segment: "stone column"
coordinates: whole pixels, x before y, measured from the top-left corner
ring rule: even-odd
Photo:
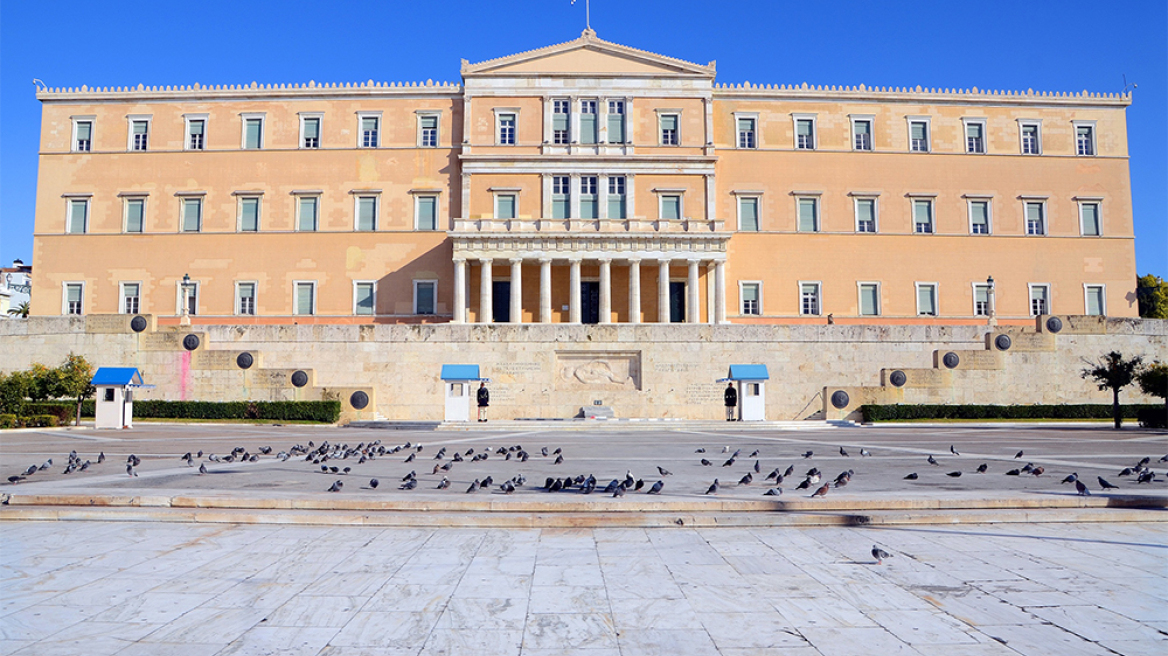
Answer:
[[[511,277],[510,302],[510,323],[517,324],[522,323],[522,276],[521,272],[523,260],[517,257],[510,260],[511,266],[510,279]]]
[[[669,292],[669,283],[670,261],[662,258],[659,262],[658,289],[658,323],[670,323]]]
[[[461,174],[461,205],[458,217],[465,219],[471,219],[470,210],[471,187],[471,174],[465,172]]]
[[[570,260],[570,303],[569,322],[575,324],[580,324],[582,320],[581,311],[581,260],[577,258]]]
[[[717,260],[715,263],[714,275],[715,281],[715,318],[713,322],[720,324],[727,323],[726,294],[725,265],[725,260]]]
[[[599,278],[600,293],[599,304],[599,324],[607,324],[611,323],[611,258],[603,258],[599,260],[599,269],[600,273]]]
[[[453,310],[453,323],[466,323],[466,262],[464,258],[459,257],[454,259],[454,287]]]
[[[641,323],[641,302],[640,259],[633,259],[629,261],[629,307],[630,323],[637,324]]]
[[[551,266],[552,260],[549,258],[540,258],[540,323],[551,323],[552,308],[551,301]]]
[[[698,288],[699,274],[699,267],[700,261],[696,259],[688,260],[688,274],[686,320],[689,323],[698,323],[700,320],[700,309],[698,305],[700,297]]]
[[[480,259],[481,267],[480,278],[480,302],[479,323],[493,323],[493,306],[492,293],[493,289],[492,268],[492,260],[488,258]]]

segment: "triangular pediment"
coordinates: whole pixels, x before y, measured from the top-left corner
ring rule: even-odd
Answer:
[[[572,41],[474,64],[463,60],[462,77],[479,76],[606,76],[613,75],[715,78],[714,62],[705,66],[608,42],[597,38],[592,30],[586,30],[580,38]]]

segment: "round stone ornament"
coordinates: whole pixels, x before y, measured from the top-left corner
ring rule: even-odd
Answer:
[[[147,320],[139,315],[133,317],[130,322],[130,326],[131,330],[137,333],[140,333],[146,330],[148,326]]]
[[[942,362],[947,368],[952,369],[956,368],[960,363],[960,358],[955,352],[947,352],[942,358]]]
[[[369,398],[366,392],[362,391],[356,391],[351,394],[349,401],[352,407],[357,410],[362,410],[368,406],[369,402]]]
[[[1009,349],[1012,344],[1011,338],[1007,335],[1002,334],[997,336],[994,341],[995,346],[1000,350],[1004,351]]]
[[[889,382],[896,387],[901,387],[905,385],[907,381],[907,376],[902,370],[896,370],[891,373],[889,377]]]
[[[291,375],[291,381],[292,385],[298,388],[306,385],[308,381],[308,377],[307,373],[301,370],[298,370]]]
[[[183,347],[188,351],[192,351],[198,348],[200,344],[200,340],[198,336],[194,334],[188,334],[183,338],[182,343]]]
[[[243,352],[238,355],[236,359],[237,366],[242,369],[248,369],[254,365],[254,358],[252,354],[247,352]]]
[[[1047,318],[1046,327],[1049,332],[1053,333],[1057,333],[1061,331],[1063,327],[1063,323],[1059,317],[1052,317]]]
[[[842,409],[848,406],[850,399],[849,395],[844,390],[836,390],[831,397],[831,402],[834,407],[838,409]]]

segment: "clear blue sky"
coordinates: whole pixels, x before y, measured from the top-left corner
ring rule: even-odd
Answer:
[[[592,26],[603,39],[700,63],[717,60],[719,82],[845,84],[1067,91],[1120,92],[1124,75],[1139,86],[1127,115],[1138,271],[1168,277],[1168,4],[1165,0],[928,2],[743,0],[732,4],[670,0],[592,0]],[[31,262],[40,107],[34,96],[34,76],[51,86],[336,81],[458,81],[459,59],[479,61],[576,38],[584,26],[584,0],[512,0],[504,4],[482,0],[350,2],[256,1],[152,2],[8,0],[0,4],[0,264],[18,258]]]

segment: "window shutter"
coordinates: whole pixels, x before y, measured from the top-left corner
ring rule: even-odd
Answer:
[[[967,137],[972,138],[982,138],[982,125],[978,123],[970,123],[966,125]]]
[[[561,113],[553,114],[553,130],[568,130],[568,114]]]
[[[189,124],[190,134],[193,136],[199,136],[203,135],[204,131],[204,121],[200,120],[192,120]]]
[[[418,198],[418,230],[437,230],[436,197],[423,196]]]
[[[424,116],[420,118],[423,129],[436,129],[438,126],[438,117],[434,116]]]
[[[812,129],[812,121],[804,119],[796,120],[797,136],[810,136]]]
[[[860,311],[861,315],[867,315],[869,316],[878,314],[878,289],[876,285],[862,285],[860,289],[860,294],[861,306]]]
[[[372,283],[359,283],[356,287],[356,313],[360,315],[370,315],[374,314],[374,288]]]
[[[665,220],[676,220],[680,218],[680,198],[676,196],[664,196],[662,199],[662,214],[661,218]]]
[[[304,135],[306,139],[319,139],[320,125],[320,120],[317,118],[306,118],[304,122]]]
[[[258,231],[259,209],[259,198],[244,198],[241,202],[241,220],[240,231]]]
[[[740,225],[739,229],[743,231],[758,231],[759,227],[758,222],[758,198],[739,198],[740,212]]]
[[[917,287],[918,295],[918,313],[922,315],[936,315],[935,298],[934,287],[931,285],[922,285]]]
[[[608,142],[613,144],[624,143],[625,139],[624,130],[624,114],[619,114],[609,113],[607,120],[607,138]]]
[[[147,121],[133,121],[133,133],[137,135],[144,135],[147,133],[148,123]]]
[[[299,224],[298,229],[302,231],[313,231],[317,229],[317,198],[301,198],[299,202],[300,209]]]
[[[748,284],[743,284],[742,288],[743,300],[749,302],[757,302],[759,297],[758,290],[758,285],[753,283]]]
[[[183,231],[195,232],[199,231],[201,227],[201,215],[202,199],[184,199],[183,226]]]
[[[92,123],[88,122],[77,122],[77,139],[80,141],[91,141]]]
[[[1027,203],[1026,208],[1026,213],[1027,221],[1041,224],[1042,218],[1042,205],[1039,203]]]
[[[296,313],[300,315],[309,315],[313,314],[313,284],[301,283],[297,285]]]
[[[926,124],[922,122],[913,122],[911,125],[911,138],[914,139],[921,140],[925,139],[926,133]]]
[[[584,144],[595,144],[597,141],[597,126],[595,113],[582,113],[580,116],[580,141]]]
[[[261,146],[261,133],[262,121],[259,119],[247,119],[245,126],[245,148],[250,149],[259,149]]]
[[[753,131],[754,127],[754,120],[749,118],[742,118],[738,120],[738,128],[739,132],[748,131]]]
[[[927,224],[931,226],[932,221],[931,210],[931,201],[919,200],[914,202],[914,215],[915,223],[920,224]]]
[[[815,199],[800,199],[798,205],[798,231],[810,232],[817,231],[817,211]]]
[[[980,303],[988,303],[989,291],[988,287],[983,285],[977,285],[974,290],[975,296],[975,302]]]
[[[677,130],[678,124],[678,117],[675,115],[663,115],[661,118],[661,126],[662,130]]]
[[[79,303],[82,299],[82,289],[81,285],[67,285],[67,301],[73,303]]]
[[[988,226],[988,203],[983,201],[980,201],[971,203],[971,218],[973,226]]]
[[[1092,286],[1087,288],[1086,314],[1090,315],[1103,315],[1103,287]]]
[[[610,195],[608,197],[608,218],[613,219],[622,219],[626,218],[625,213],[625,197],[622,195]]]
[[[366,132],[377,131],[377,119],[372,117],[362,118],[362,130]]]
[[[140,199],[132,199],[127,201],[127,211],[126,232],[138,233],[143,231],[144,205],[144,201]]]
[[[357,230],[362,231],[371,231],[376,229],[375,223],[376,201],[376,197],[358,197],[358,215]]]
[[[857,215],[858,221],[862,223],[867,222],[874,224],[874,207],[875,201],[871,199],[859,199],[857,202]]]
[[[1082,216],[1083,226],[1082,231],[1084,235],[1097,236],[1101,234],[1098,213],[1098,205],[1094,203],[1087,203],[1082,205]]]
[[[856,121],[854,129],[857,135],[865,135],[869,134],[870,130],[870,122],[866,121]]]
[[[84,200],[72,200],[70,203],[70,219],[68,232],[75,234],[86,233],[88,201]]]

